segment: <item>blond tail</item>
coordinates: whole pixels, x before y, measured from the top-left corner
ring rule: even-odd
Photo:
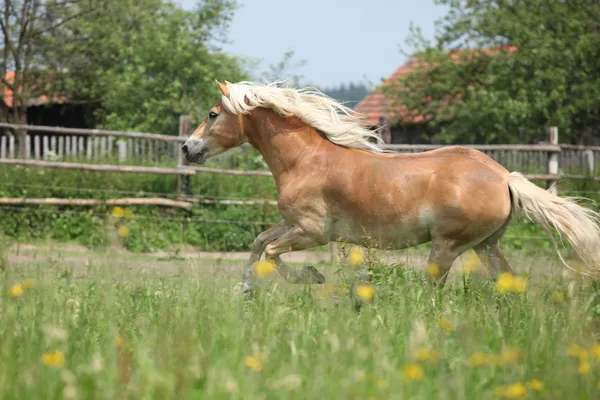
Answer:
[[[539,187],[525,178],[522,174],[513,171],[509,176],[508,185],[512,195],[512,204],[513,214],[524,216],[543,227],[549,236],[558,255],[567,268],[575,270],[567,264],[561,255],[557,245],[548,227],[553,226],[558,232],[561,238],[565,237],[571,245],[584,264],[585,271],[576,271],[594,277],[600,277],[600,213],[582,206],[576,202],[581,198],[571,197],[559,197]]]

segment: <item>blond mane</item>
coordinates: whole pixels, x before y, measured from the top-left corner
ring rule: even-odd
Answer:
[[[222,96],[222,104],[227,111],[233,114],[248,113],[256,107],[270,108],[283,117],[296,116],[308,125],[320,131],[332,142],[341,146],[356,148],[378,152],[384,152],[379,144],[383,143],[376,130],[368,130],[361,122],[364,117],[313,88],[294,88],[278,87],[278,82],[263,84],[242,81],[238,83],[226,83],[230,93],[228,97]],[[376,143],[370,142],[370,138],[375,139]]]

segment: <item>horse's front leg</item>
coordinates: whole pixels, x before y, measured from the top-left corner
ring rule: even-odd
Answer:
[[[281,260],[280,255],[289,252],[297,251],[321,245],[327,244],[328,241],[317,235],[308,233],[298,226],[294,226],[276,240],[266,246],[265,253],[266,259],[275,261],[279,274],[288,282],[293,283],[316,283],[321,284],[325,282],[325,277],[314,267],[308,266],[299,271],[289,267]]]
[[[245,293],[250,291],[252,287],[254,264],[261,258],[266,246],[289,231],[292,226],[283,220],[274,226],[259,234],[252,243],[251,254],[247,263],[244,268],[242,283],[242,291]]]

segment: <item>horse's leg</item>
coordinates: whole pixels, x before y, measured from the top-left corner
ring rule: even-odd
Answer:
[[[326,241],[320,240],[314,236],[307,233],[299,227],[293,227],[280,237],[265,247],[265,258],[275,261],[279,273],[287,282],[294,283],[317,283],[321,284],[325,282],[325,277],[315,268],[311,266],[304,267],[300,273],[287,265],[281,260],[280,255],[286,253],[305,249],[321,245],[326,244]]]
[[[484,242],[474,247],[474,249],[481,260],[490,271],[494,280],[496,280],[500,272],[513,273],[512,269],[500,250],[497,242],[491,243]]]
[[[432,248],[428,260],[428,272],[431,277],[435,279],[435,283],[441,288],[443,288],[447,279],[450,269],[454,261],[462,251],[458,251],[451,245],[451,241],[445,240],[432,240]]]
[[[490,271],[494,280],[497,278],[500,272],[507,272],[512,274],[513,272],[508,262],[503,255],[499,247],[498,242],[501,237],[505,232],[511,219],[510,216],[502,226],[502,227],[481,243],[473,247],[474,250],[480,259]]]
[[[252,243],[251,254],[247,263],[244,268],[242,284],[242,291],[247,292],[251,290],[253,277],[253,265],[261,258],[266,246],[287,232],[291,227],[288,223],[282,220],[274,226],[259,234]]]

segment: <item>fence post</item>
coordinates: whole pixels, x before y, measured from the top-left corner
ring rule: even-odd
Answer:
[[[594,151],[592,150],[585,150],[583,153],[585,168],[586,166],[586,171],[589,176],[594,176],[595,174],[595,166]]]
[[[192,132],[192,117],[188,115],[181,115],[179,123],[179,137],[189,137]],[[190,180],[189,174],[184,176],[178,176],[178,193],[184,193],[187,195],[191,195]],[[178,152],[179,155],[178,160],[178,168],[190,165],[180,148]]]
[[[385,116],[380,116],[379,119],[379,124],[381,128],[381,137],[384,143],[387,144],[391,144],[391,131],[388,118]]]
[[[550,152],[548,155],[547,174],[552,175],[558,175],[559,167],[559,154],[556,152]],[[559,145],[558,131],[558,127],[549,127],[547,130],[549,144],[554,145]],[[553,194],[558,195],[557,185],[552,185],[554,181],[548,181],[546,186],[551,188],[550,191]]]

